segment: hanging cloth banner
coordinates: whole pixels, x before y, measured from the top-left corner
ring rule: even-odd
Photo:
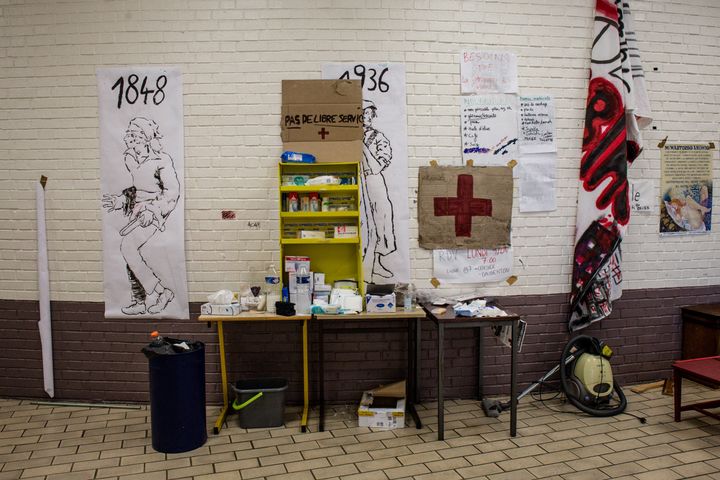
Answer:
[[[97,70],[99,106],[101,161],[101,185],[103,216],[103,245],[105,316],[109,318],[139,317],[189,319],[184,243],[184,182],[182,77],[179,68],[157,67],[126,67]]]
[[[408,283],[410,278],[408,185],[407,134],[405,68],[403,64],[325,64],[322,69],[322,78],[327,79],[360,79],[363,89],[363,157],[361,163],[361,222],[363,254],[363,272],[366,283]]]
[[[41,343],[44,389],[50,398],[54,398],[54,376],[50,298],[49,271],[47,245],[47,240],[45,210],[45,186],[47,178],[42,176],[40,181],[36,184],[37,237],[38,254],[37,258],[38,272],[39,308],[40,317],[38,325]]]
[[[608,316],[612,310],[612,301],[619,298],[622,292],[621,253],[621,242],[629,221],[630,210],[627,168],[638,156],[642,149],[640,130],[651,123],[649,103],[644,83],[644,77],[627,0],[596,0],[593,42],[591,57],[591,76],[587,98],[585,128],[582,151],[573,272],[571,290],[571,314],[568,328],[574,332]]]

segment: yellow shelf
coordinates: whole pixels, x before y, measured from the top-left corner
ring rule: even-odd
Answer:
[[[355,237],[353,238],[327,238],[323,239],[311,238],[302,239],[284,238],[280,240],[282,245],[297,245],[324,244],[355,244],[359,243],[359,237]]]
[[[293,219],[316,218],[356,218],[360,215],[358,211],[342,211],[320,212],[298,211],[300,212],[281,212],[280,214],[281,218]]]
[[[358,192],[358,185],[313,185],[309,186],[305,185],[302,186],[293,185],[289,186],[281,186],[280,191],[284,193],[291,192]]]
[[[282,206],[279,213],[279,231],[291,236],[287,238],[279,238],[281,270],[285,272],[285,256],[305,256],[310,258],[311,271],[326,273],[326,283],[332,285],[336,280],[354,279],[362,291],[363,285],[361,241],[360,235],[354,238],[332,238],[333,226],[350,225],[360,228],[360,164],[355,162],[333,162],[308,164],[280,163],[278,167],[278,201],[281,206],[286,204],[290,193],[297,193],[301,199],[315,192],[325,201],[326,197],[332,208],[347,207],[348,211],[327,211],[323,212],[305,211],[284,211]],[[282,185],[282,179],[287,175],[306,175],[313,177],[320,175],[333,175],[354,180],[355,184],[309,185]],[[294,238],[293,231],[303,228],[304,223],[315,224],[314,229],[322,228],[328,238]],[[287,284],[290,276],[283,272],[283,282]]]
[[[281,168],[286,168],[291,166],[306,167],[313,167],[313,166],[322,168],[330,166],[351,166],[356,167],[360,162],[316,162],[312,163],[294,162],[280,162],[279,164]]]

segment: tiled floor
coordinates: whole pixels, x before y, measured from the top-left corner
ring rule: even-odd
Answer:
[[[309,480],[332,479],[486,479],[490,480],[547,478],[572,480],[589,479],[720,479],[720,422],[693,412],[685,412],[681,423],[672,420],[672,398],[654,390],[638,396],[627,389],[629,412],[647,417],[646,425],[627,415],[607,418],[588,417],[555,399],[544,404],[527,398],[522,400],[518,417],[518,437],[509,438],[509,411],[496,418],[486,418],[476,401],[446,401],[446,441],[436,441],[436,404],[422,404],[418,410],[426,425],[420,431],[413,427],[386,432],[355,427],[354,406],[339,407],[330,413],[325,432],[317,432],[317,421],[311,424],[310,433],[299,433],[297,413],[289,411],[286,428],[246,430],[234,426],[233,417],[219,435],[210,435],[205,446],[184,454],[162,454],[152,450],[148,408],[130,406],[126,408],[46,406],[27,401],[0,398],[0,480],[15,479],[175,479],[214,480],[263,478]],[[684,381],[684,401],[719,398],[720,392]],[[212,424],[218,408],[208,408],[208,425]]]

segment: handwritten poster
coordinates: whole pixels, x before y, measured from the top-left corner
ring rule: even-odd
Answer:
[[[693,233],[705,233],[711,231],[712,195],[712,151],[708,144],[666,144],[661,152],[660,221],[659,229],[661,235],[673,235]]]
[[[520,198],[519,206],[520,212],[531,212],[552,211],[556,209],[556,191],[555,187],[556,173],[556,152],[527,154],[522,156],[518,166],[520,182],[519,190]]]
[[[519,96],[519,106],[520,114],[519,119],[520,125],[519,132],[520,136],[519,141],[519,148],[521,153],[533,153],[552,152],[557,151],[555,140],[555,110],[553,97],[549,96]]]
[[[468,96],[462,97],[461,115],[462,133],[462,158],[464,164],[468,160],[476,161],[476,165],[491,165],[496,166],[505,165],[512,159],[516,159],[518,152],[517,143],[518,139],[517,104],[516,97],[511,95],[491,95],[489,96]]]
[[[105,316],[109,318],[160,318],[189,319],[185,258],[184,225],[184,162],[182,76],[178,67],[126,67],[97,69],[100,136],[100,153],[103,232],[103,257],[105,304]]]
[[[654,187],[652,180],[634,180],[630,182],[630,203],[632,213],[645,214],[652,214],[655,210],[655,204],[656,194],[653,193]]]
[[[503,281],[512,275],[513,256],[511,246],[497,249],[479,249],[457,250],[438,249],[433,251],[433,276],[438,280],[444,283],[481,283]]]
[[[410,274],[409,235],[408,231],[409,215],[408,191],[407,131],[405,69],[403,64],[359,64],[327,64],[322,66],[322,78],[327,79],[360,79],[363,90],[363,156],[361,160],[361,234],[363,250],[363,274],[367,283],[409,282]]]
[[[461,55],[461,93],[465,94],[472,93],[514,93],[518,92],[517,67],[517,58],[515,54],[508,52],[484,51],[463,51]]]

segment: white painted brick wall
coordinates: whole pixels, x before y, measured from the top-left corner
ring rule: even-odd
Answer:
[[[558,150],[557,212],[520,215],[516,199],[513,217],[513,242],[518,282],[512,287],[496,284],[477,285],[479,290],[491,295],[569,292],[579,165],[594,0],[501,1],[359,0],[114,1],[0,0],[0,298],[37,299],[34,185],[42,173],[48,176],[47,215],[52,299],[102,301],[102,281],[98,130],[95,67],[176,63],[184,72],[187,264],[191,300],[202,300],[207,292],[259,279],[270,261],[278,262],[276,163],[281,150],[279,131],[281,79],[319,78],[323,62],[403,62],[407,70],[411,256],[413,280],[424,289],[432,273],[431,252],[418,248],[415,199],[418,167],[434,159],[449,165],[459,162],[459,52],[465,48],[509,50],[518,54],[521,93],[550,93],[556,97]],[[671,141],[719,141],[720,105],[720,4],[715,0],[636,0],[633,9],[657,129],[645,132],[646,150],[630,171],[630,177],[659,180],[659,141],[667,135]],[[623,246],[626,288],[694,286],[720,284],[719,212],[710,235],[660,239],[657,233],[658,215],[634,216]],[[237,221],[220,221],[220,210],[236,210]],[[715,177],[720,177],[716,152]]]

